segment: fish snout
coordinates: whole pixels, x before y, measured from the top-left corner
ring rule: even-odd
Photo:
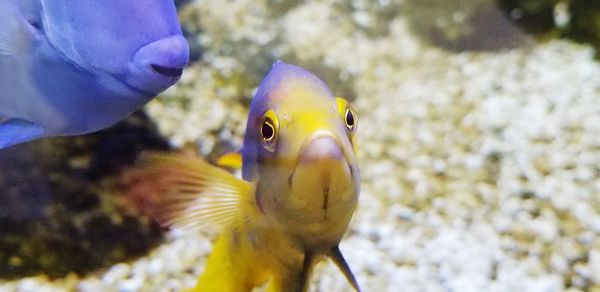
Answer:
[[[341,148],[335,139],[331,136],[319,136],[310,140],[303,148],[300,155],[299,159],[299,163],[304,164],[310,164],[329,161],[338,160],[343,160],[344,156]]]
[[[135,54],[132,62],[129,67],[129,71],[126,80],[128,84],[137,89],[150,94],[155,95],[163,91],[178,81],[182,74],[184,68],[187,64],[189,60],[189,47],[187,41],[180,35],[173,35],[168,37],[149,43],[138,50]]]

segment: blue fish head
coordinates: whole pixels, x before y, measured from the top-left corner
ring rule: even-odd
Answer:
[[[99,72],[107,73],[130,86],[149,95],[156,95],[175,83],[181,76],[183,67],[189,62],[189,49],[187,41],[183,37],[173,0],[41,0],[43,28],[51,44],[65,55],[69,60],[92,73]]]

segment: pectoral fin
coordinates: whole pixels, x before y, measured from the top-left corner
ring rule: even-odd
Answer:
[[[45,136],[45,129],[38,125],[24,120],[18,119],[13,119],[1,120],[0,118],[0,149],[6,148],[17,144],[26,142]]]
[[[360,292],[360,289],[358,284],[350,268],[344,258],[338,246],[337,246],[330,250],[330,251],[327,255],[329,256],[342,272],[346,278],[352,286],[356,291]]]
[[[144,153],[140,158],[137,168],[128,173],[129,179],[133,178],[136,182],[130,192],[141,192],[143,196],[152,196],[153,215],[158,222],[166,226],[172,226],[183,229],[208,225],[220,228],[224,228],[237,220],[245,220],[248,215],[248,208],[254,208],[253,201],[254,185],[246,181],[237,178],[224,170],[209,164],[200,158],[177,154],[161,153]]]
[[[310,275],[316,258],[314,253],[309,251],[305,251],[302,269],[299,277],[300,283],[299,283],[297,292],[306,292],[308,289],[310,279]]]
[[[324,254],[327,257],[331,258],[336,265],[342,272],[351,285],[357,292],[361,291],[357,282],[351,270],[345,260],[338,246],[337,246],[332,249]],[[299,283],[297,292],[307,292],[310,279],[310,275],[313,268],[318,257],[323,255],[323,254],[316,254],[310,251],[305,251],[302,269],[299,278],[300,283]]]

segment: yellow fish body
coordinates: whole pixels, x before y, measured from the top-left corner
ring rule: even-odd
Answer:
[[[266,286],[267,291],[306,291],[311,269],[319,258],[330,257],[341,270],[354,288],[358,291],[358,285],[338,247],[356,208],[359,194],[359,174],[355,156],[353,137],[357,125],[356,116],[345,100],[333,97],[328,88],[321,80],[304,69],[278,61],[261,84],[251,105],[242,152],[242,179],[237,178],[226,171],[198,159],[174,154],[146,154],[137,173],[147,184],[143,189],[158,194],[156,217],[162,224],[185,228],[201,225],[217,226],[220,232],[202,275],[193,291],[250,291],[255,288]]]

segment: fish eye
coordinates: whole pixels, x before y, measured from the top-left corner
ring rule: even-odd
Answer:
[[[354,111],[345,99],[338,97],[336,99],[339,113],[343,119],[346,127],[348,131],[352,134],[356,131],[357,123],[357,117]]]
[[[277,133],[279,125],[277,117],[273,110],[269,110],[263,117],[260,132],[262,140],[263,147],[270,152],[274,152],[276,145]]]
[[[261,131],[262,136],[265,141],[269,141],[273,139],[274,137],[274,129],[272,121],[268,120],[270,119],[265,119],[262,126]]]
[[[350,131],[354,131],[354,130],[356,126],[356,122],[354,112],[349,107],[346,109],[345,116],[345,120],[346,126]]]

